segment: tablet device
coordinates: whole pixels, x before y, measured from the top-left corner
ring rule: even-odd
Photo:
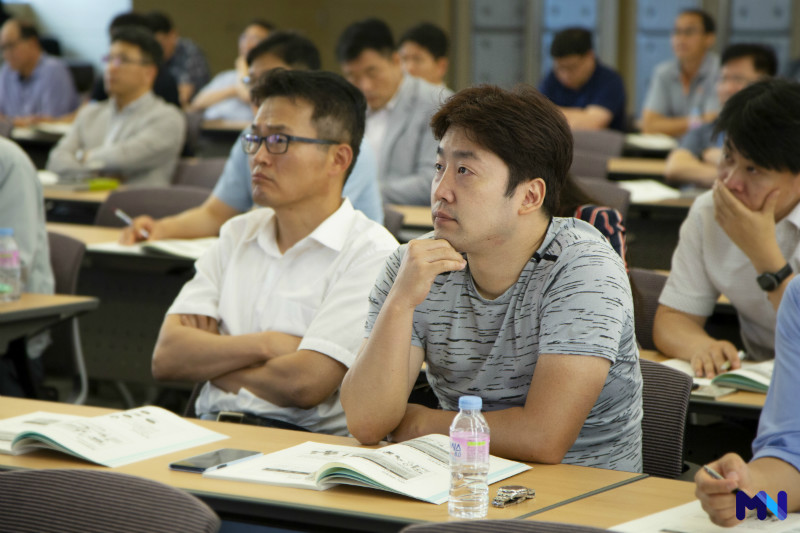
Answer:
[[[197,473],[201,473],[214,470],[252,458],[263,455],[262,452],[228,448],[224,448],[210,452],[180,460],[169,464],[170,469]]]

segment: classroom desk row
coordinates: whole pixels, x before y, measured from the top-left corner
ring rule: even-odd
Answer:
[[[152,479],[187,491],[206,501],[222,518],[289,527],[323,527],[331,531],[396,531],[409,524],[423,522],[443,522],[449,520],[446,504],[435,505],[378,490],[347,486],[337,486],[325,491],[314,491],[240,482],[210,480],[194,474],[169,470],[168,463],[179,459],[223,447],[250,449],[269,453],[310,440],[326,443],[356,445],[356,441],[350,438],[208,421],[194,420],[198,424],[227,435],[230,439],[119,467],[112,470]],[[649,478],[645,475],[569,465],[534,465],[531,470],[492,485],[489,492],[493,497],[500,485],[517,484],[535,488],[535,499],[501,509],[489,507],[488,519],[550,520],[608,527],[694,500],[693,483]],[[57,452],[40,451],[20,456],[0,455],[0,469],[90,468],[106,469]],[[92,416],[108,413],[108,409],[3,397],[0,403],[0,419],[38,410]]]

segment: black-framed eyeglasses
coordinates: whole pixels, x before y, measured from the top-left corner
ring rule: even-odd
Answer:
[[[241,136],[242,145],[244,152],[250,155],[256,155],[263,141],[266,145],[268,153],[277,155],[286,153],[290,142],[300,142],[316,144],[329,145],[339,144],[339,141],[316,139],[301,137],[280,133],[276,133],[265,136],[260,136],[254,133],[247,133]]]
[[[150,61],[142,60],[135,60],[123,55],[118,56],[109,54],[103,57],[102,61],[107,64],[112,64],[117,66],[136,65],[147,65],[152,63]]]

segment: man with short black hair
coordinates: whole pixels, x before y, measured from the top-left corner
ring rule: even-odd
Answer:
[[[684,135],[678,147],[669,154],[666,163],[665,176],[669,181],[686,182],[709,187],[713,184],[717,176],[717,165],[721,155],[723,138],[721,134],[714,134],[715,122],[708,122]],[[739,43],[728,46],[722,53],[720,78],[717,83],[717,94],[720,105],[724,105],[731,96],[745,87],[759,80],[775,76],[777,71],[777,58],[771,47],[759,44]]]
[[[565,463],[641,472],[641,382],[630,286],[622,260],[596,228],[579,219],[554,217],[572,158],[572,134],[562,113],[543,94],[525,85],[508,92],[490,85],[462,90],[442,105],[430,124],[439,143],[431,193],[434,232],[400,247],[387,262],[372,291],[364,344],[343,382],[341,396],[350,432],[363,443],[375,444],[388,435],[399,442],[430,433],[447,433],[462,395],[480,394],[491,431],[491,453],[512,459],[545,463]],[[407,401],[424,361],[427,377],[442,409],[430,409]]]
[[[690,361],[697,376],[713,377],[729,366],[734,369],[740,366],[738,350],[731,342],[713,338],[704,331],[705,320],[712,314],[720,293],[727,297],[737,312],[743,344],[748,358],[762,360],[774,358],[776,312],[787,284],[800,267],[800,144],[800,84],[774,79],[754,83],[730,97],[718,118],[716,131],[726,134],[714,189],[696,198],[681,228],[679,243],[673,255],[670,274],[660,298],[653,331],[656,347],[666,355]]]
[[[50,56],[42,50],[37,31],[32,25],[10,18],[0,29],[0,48],[2,48],[4,63],[0,71],[0,115],[13,119],[15,126],[27,126],[37,122],[57,119],[74,111],[79,106],[79,100],[72,77],[67,66],[61,59]]]
[[[110,98],[103,102],[93,102],[79,110],[72,127],[51,151],[47,164],[47,169],[60,174],[86,175],[97,173],[119,177],[129,185],[169,185],[185,138],[185,119],[181,111],[153,94],[152,87],[162,56],[161,48],[149,31],[138,27],[123,27],[113,32],[109,53],[105,59],[104,83]]]
[[[212,193],[202,205],[156,221],[146,214],[135,218],[133,225],[124,229],[120,241],[126,245],[143,239],[143,229],[151,240],[174,238],[198,238],[218,235],[221,227],[228,219],[254,208],[251,175],[246,153],[237,144],[232,147],[224,169]],[[247,55],[248,77],[252,83],[270,70],[277,68],[308,70],[317,70],[320,66],[319,51],[309,39],[294,32],[276,31],[252,49]],[[352,173],[345,183],[343,193],[358,210],[379,223],[383,223],[383,210],[376,176],[377,164],[374,154],[366,141],[362,140],[360,152]],[[241,134],[250,133],[249,126]]]
[[[378,175],[384,202],[399,204],[426,205],[429,199],[432,166],[434,162],[436,144],[428,128],[428,122],[442,100],[442,90],[424,80],[404,74],[391,31],[384,21],[376,19],[367,19],[348,26],[339,38],[336,49],[336,55],[346,78],[363,92],[368,104],[366,137],[377,155],[379,167]]]
[[[679,136],[705,122],[710,122],[717,116],[718,108],[714,88],[719,70],[719,57],[711,49],[715,40],[715,22],[707,12],[697,9],[688,9],[681,12],[676,19],[671,41],[675,59],[663,62],[655,67],[643,105],[641,128],[644,133],[662,133],[673,136]]]
[[[163,66],[173,77],[178,84],[179,97],[182,105],[186,106],[195,93],[209,82],[210,78],[209,68],[203,51],[191,40],[180,36],[169,17],[161,11],[153,11],[146,15],[149,20],[149,26],[163,50],[164,56]]]
[[[334,73],[277,69],[260,78],[251,93],[258,108],[251,131],[242,137],[241,148],[249,155],[255,203],[265,207],[231,219],[222,228],[219,241],[196,264],[197,275],[186,284],[168,312],[155,347],[152,366],[156,380],[207,381],[197,400],[196,411],[202,418],[231,419],[258,425],[345,435],[347,431],[338,391],[343,376],[353,361],[361,339],[371,284],[397,243],[386,229],[357,212],[341,192],[358,154],[364,129],[366,103],[358,90]]]
[[[445,82],[449,62],[448,57],[448,37],[440,27],[426,22],[417,25],[407,30],[398,41],[398,51],[404,70],[409,74],[423,79],[437,86],[446,87]],[[450,96],[452,92],[446,95]]]
[[[591,32],[582,28],[569,28],[556,33],[551,44],[550,54],[553,59],[553,68],[541,84],[540,91],[557,105],[566,116],[571,128],[575,130],[592,130],[609,128],[621,131],[625,131],[626,101],[624,84],[619,74],[599,62],[593,49]]]

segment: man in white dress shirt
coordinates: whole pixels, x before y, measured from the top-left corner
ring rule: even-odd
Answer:
[[[197,274],[182,290],[165,319],[154,353],[153,370],[156,379],[206,381],[195,406],[200,417],[335,434],[347,434],[345,418],[339,399],[339,386],[361,343],[371,285],[397,243],[384,227],[369,219],[342,197],[342,187],[356,160],[364,129],[366,103],[361,92],[333,73],[275,69],[258,80],[251,94],[258,108],[251,133],[243,135],[241,144],[250,157],[254,202],[265,207],[230,219],[221,229],[219,242],[196,263]]]

